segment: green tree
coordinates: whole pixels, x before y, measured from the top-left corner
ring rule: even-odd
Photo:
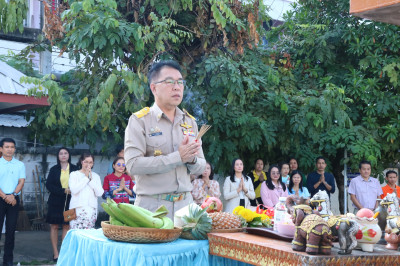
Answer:
[[[339,198],[343,198],[343,178],[342,174],[344,149],[348,150],[350,157],[349,162],[354,170],[358,169],[357,164],[363,159],[371,160],[375,174],[381,173],[384,168],[393,165],[398,159],[399,143],[395,141],[399,134],[400,105],[399,88],[397,81],[400,43],[395,39],[400,29],[396,26],[360,19],[349,14],[349,1],[331,1],[303,0],[294,5],[294,11],[287,13],[285,25],[271,32],[270,38],[275,40],[273,48],[268,50],[276,56],[276,64],[280,64],[280,60],[290,58],[291,63],[290,67],[298,89],[289,104],[290,127],[293,135],[301,138],[292,138],[291,145],[305,167],[311,167],[313,163],[312,158],[319,153],[325,155],[329,160],[341,193]],[[291,55],[285,58],[284,54]]]
[[[8,1],[4,0],[0,0],[0,28],[4,33],[13,32],[18,29],[21,34],[24,29],[23,22],[27,15],[28,7],[28,0],[10,0]]]
[[[218,49],[227,47],[234,52],[243,53],[244,46],[253,46],[258,43],[258,30],[263,19],[258,13],[264,13],[265,7],[258,0],[244,4],[238,1],[219,0],[195,1],[188,0],[176,1],[134,1],[92,0],[75,1],[70,0],[67,5],[58,10],[59,14],[53,12],[48,5],[44,6],[48,23],[45,33],[52,45],[57,46],[79,64],[77,68],[62,77],[61,82],[57,82],[48,77],[37,79],[27,78],[27,82],[34,82],[38,86],[32,94],[41,95],[47,92],[52,106],[35,111],[35,118],[31,128],[33,133],[39,133],[46,127],[46,134],[40,134],[41,141],[47,144],[62,142],[68,145],[73,145],[84,140],[92,146],[100,139],[104,141],[111,137],[118,142],[122,142],[124,130],[130,115],[149,103],[150,94],[148,88],[146,74],[151,63],[155,60],[166,58],[172,58],[180,62],[186,70],[201,61],[204,56],[215,53]]]

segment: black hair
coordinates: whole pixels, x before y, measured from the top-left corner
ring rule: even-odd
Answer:
[[[57,165],[60,165],[61,164],[59,158],[59,154],[61,150],[66,150],[68,153],[68,163],[71,164],[71,154],[69,149],[65,147],[62,147],[58,149],[57,154]]]
[[[288,191],[291,193],[293,193],[292,189],[294,185],[293,180],[293,176],[297,174],[299,174],[301,179],[299,185],[299,191],[300,189],[302,193],[303,192],[302,175],[301,171],[295,170],[290,174],[289,186],[288,187]]]
[[[386,175],[387,178],[388,176],[388,175],[393,173],[394,174],[397,176],[398,175],[396,171],[392,170],[388,170],[390,171],[387,171],[385,175]]]
[[[117,154],[118,155],[123,149],[124,151],[124,146],[122,145],[118,145],[115,150],[115,154]]]
[[[367,164],[371,166],[370,167],[372,167],[371,164],[371,162],[366,160],[362,160],[359,164],[359,168],[360,170],[363,164]]]
[[[122,157],[116,157],[113,162],[112,165],[114,166],[118,161],[118,160],[122,160],[121,159],[125,161],[126,160]],[[113,173],[115,173],[115,168],[113,167]],[[125,169],[126,171],[126,167],[125,165]]]
[[[213,180],[214,174],[213,167],[211,163],[207,161],[206,160],[206,164],[210,165],[210,170],[211,168],[210,173],[209,179],[212,180]],[[200,175],[199,174],[198,179],[201,179],[202,177],[202,175]]]
[[[286,191],[286,185],[283,183],[282,178],[280,172],[281,170],[278,164],[273,164],[275,165],[271,165],[268,171],[268,177],[266,181],[265,180],[267,187],[271,190],[273,190],[275,187],[272,181],[271,174],[271,172],[273,168],[277,168],[279,172],[279,176],[278,183],[280,183],[284,191]]]
[[[235,182],[235,172],[234,167],[237,160],[241,160],[242,162],[244,161],[239,158],[234,158],[236,159],[233,159],[231,167],[230,176],[230,178],[231,182]],[[242,176],[243,175],[245,180],[247,181],[248,179],[247,175],[244,175],[242,172]]]
[[[260,160],[264,163],[262,164],[265,165],[264,162],[265,161],[261,158],[257,158],[254,162],[254,167],[256,165],[258,160]]]
[[[171,60],[162,60],[164,61],[157,62],[152,65],[148,73],[148,81],[150,85],[153,81],[153,80],[157,78],[161,70],[165,67],[169,67],[177,70],[182,73],[180,65],[175,61]]]
[[[84,152],[80,157],[77,164],[78,169],[82,169],[82,163],[86,158],[91,157],[93,160],[94,163],[94,156],[90,153],[88,152]]]
[[[282,162],[281,161],[279,165],[281,169],[283,166],[284,164],[285,166],[285,164],[289,166],[289,171],[290,169],[290,163],[285,161]]]
[[[316,165],[320,159],[324,160],[325,164],[326,163],[326,159],[322,156],[318,156],[315,161]]]
[[[5,142],[12,143],[13,143],[15,147],[16,145],[16,143],[14,139],[10,138],[3,138],[0,142],[0,147],[3,147]]]

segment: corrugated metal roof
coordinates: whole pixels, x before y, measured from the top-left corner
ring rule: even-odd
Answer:
[[[9,94],[27,95],[27,91],[35,85],[31,84],[21,84],[20,82],[20,78],[26,75],[24,75],[24,74],[12,67],[7,64],[7,63],[0,61],[0,93]]]
[[[16,127],[20,128],[23,127],[27,127],[33,119],[31,116],[30,121],[26,121],[25,117],[20,115],[1,114],[0,115],[0,126],[11,127]]]

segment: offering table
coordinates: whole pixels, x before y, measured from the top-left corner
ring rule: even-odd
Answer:
[[[353,250],[352,254],[348,255],[338,255],[338,243],[335,243],[330,256],[314,255],[309,255],[304,252],[297,252],[292,250],[291,243],[246,233],[208,233],[210,250],[210,255],[213,255],[240,261],[255,265],[334,265],[400,265],[400,252],[386,249],[384,245],[375,245],[374,252],[370,253],[359,250]]]

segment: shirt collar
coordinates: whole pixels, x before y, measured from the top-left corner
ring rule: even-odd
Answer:
[[[13,157],[11,161],[8,161],[3,158],[5,157],[1,157],[0,160],[0,162],[4,164],[5,163],[15,163],[16,161],[14,157]]]
[[[69,171],[70,166],[68,162],[67,168],[65,170],[61,168],[61,170],[67,172],[68,171],[69,173]]]
[[[158,123],[160,119],[161,119],[163,115],[165,115],[164,113],[156,103],[154,102],[153,106],[151,108],[155,115],[156,115],[157,121]],[[179,121],[184,118],[185,113],[180,109],[177,107],[176,106],[175,118],[179,119]]]
[[[283,189],[283,188],[280,182],[279,181],[277,187],[272,181],[272,183],[275,188],[279,188]]]
[[[367,182],[371,182],[372,181],[371,178],[373,177],[369,177],[367,181],[365,181],[363,177],[360,175],[357,177],[362,181]]]

